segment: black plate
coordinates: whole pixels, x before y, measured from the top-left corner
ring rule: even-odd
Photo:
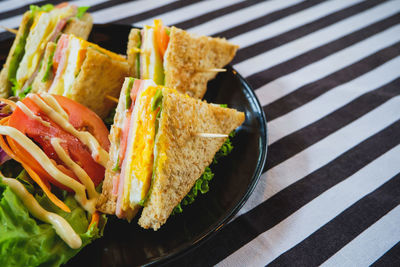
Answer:
[[[137,225],[137,220],[130,223],[110,217],[104,233],[104,237],[83,249],[79,254],[68,263],[69,266],[128,266],[154,264],[169,261],[195,247],[223,227],[238,211],[243,205],[253,190],[261,174],[266,158],[267,136],[266,121],[262,109],[251,88],[243,78],[231,67],[227,67],[227,72],[219,73],[216,79],[210,82],[205,98],[208,102],[228,104],[229,107],[245,112],[246,119],[243,125],[238,129],[233,141],[234,148],[231,154],[227,157],[220,159],[218,164],[212,167],[215,174],[214,178],[211,182],[209,192],[199,196],[193,204],[185,207],[182,214],[171,216],[163,227],[156,232],[152,230],[144,230]],[[122,25],[95,25],[89,39],[89,40],[118,53],[125,54],[127,38],[131,27]],[[0,59],[2,65],[11,46],[12,39],[0,41]]]

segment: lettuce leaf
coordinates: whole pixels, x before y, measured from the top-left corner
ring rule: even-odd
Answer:
[[[50,54],[49,59],[47,63],[46,69],[42,79],[41,81],[43,82],[47,82],[50,78],[52,73],[53,65],[53,59],[55,52],[56,49],[54,49],[53,53]]]
[[[83,7],[78,7],[77,12],[76,18],[77,17],[79,19],[81,19],[86,12],[90,7],[88,6],[81,6]]]
[[[64,203],[70,207],[71,213],[64,212],[53,204],[47,197],[39,192],[35,194],[35,197],[43,208],[49,211],[54,212],[65,218],[71,225],[74,230],[79,234],[82,240],[82,245],[80,249],[75,250],[70,248],[56,233],[50,224],[44,223],[31,217],[27,209],[19,198],[12,191],[8,186],[2,183],[0,178],[0,266],[58,266],[66,262],[80,251],[82,248],[101,236],[106,222],[106,217],[102,216],[99,227],[93,225],[88,229],[90,219],[84,209],[80,207],[71,194],[65,194]]]
[[[11,57],[10,66],[9,64],[8,79],[12,86],[11,90],[14,96],[16,93],[20,88],[22,86],[18,84],[16,80],[16,74],[20,63],[22,59],[25,52],[25,47],[30,28],[33,22],[33,18],[31,17],[28,22],[26,27],[25,30],[21,36],[19,41],[16,46],[14,51]]]
[[[18,93],[18,97],[21,99],[25,98],[31,91],[32,89],[32,85],[30,85],[27,87],[22,91]]]
[[[114,122],[114,118],[116,113],[116,107],[115,107],[113,108],[112,108],[110,112],[107,116],[103,121],[109,131],[110,131],[111,127],[112,126]]]
[[[126,102],[126,109],[129,109],[131,107],[132,101],[130,94],[131,91],[135,80],[135,78],[130,77],[129,80],[128,87],[127,85],[126,92],[126,96],[125,94]]]
[[[49,12],[54,9],[54,5],[50,4],[45,4],[47,5],[40,6],[40,7],[36,5],[30,5],[30,10],[34,15],[37,12]]]
[[[172,215],[183,212],[182,205],[186,206],[194,202],[198,194],[199,191],[203,194],[207,193],[209,191],[209,187],[208,182],[211,181],[214,176],[214,174],[210,168],[206,167],[205,171],[197,181],[190,191],[184,198],[174,209],[172,213]]]
[[[218,159],[219,159],[222,157],[226,156],[231,153],[231,152],[233,148],[232,141],[231,143],[231,138],[233,138],[235,134],[234,130],[233,132],[230,133],[229,136],[225,142],[221,147],[219,151],[215,154],[213,161],[214,164],[218,163]]]
[[[182,207],[190,204],[194,202],[197,196],[199,191],[202,195],[209,191],[209,183],[212,179],[215,176],[210,167],[206,167],[204,172],[189,192],[179,204],[172,211],[171,215],[176,215],[174,214],[182,213],[183,209]],[[215,155],[213,159],[213,164],[218,163],[218,159],[222,157],[226,156],[232,151],[233,147],[231,140],[235,135],[235,131],[232,131],[227,139],[220,149]]]

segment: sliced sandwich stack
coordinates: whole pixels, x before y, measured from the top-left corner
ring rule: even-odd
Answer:
[[[0,74],[0,97],[7,97],[11,95],[18,96],[29,92],[33,81],[37,74],[48,42],[55,42],[62,33],[69,34],[73,34],[84,39],[88,37],[92,27],[92,19],[91,15],[85,12],[87,7],[78,7],[67,3],[63,3],[55,7],[49,4],[42,7],[31,6],[31,10],[24,13],[19,29],[4,66]]]
[[[73,35],[67,35],[63,34],[59,39],[57,43],[51,42],[47,44],[42,66],[32,84],[32,92],[37,93],[47,92],[53,94],[62,95],[74,100],[82,104],[96,112],[101,118],[105,118],[115,105],[109,98],[118,98],[124,79],[128,74],[128,64],[125,57],[107,50],[95,44],[84,40]]]
[[[154,20],[154,26],[144,26],[142,30],[136,29],[132,29],[129,36],[127,52],[130,68],[130,76],[137,78],[154,80],[157,85],[165,85],[166,87],[173,88],[179,91],[195,98],[202,98],[207,90],[207,84],[209,80],[213,79],[224,66],[231,62],[239,46],[234,45],[223,38],[213,38],[205,36],[197,36],[175,27],[165,27],[160,20]]]
[[[97,209],[108,214],[114,214],[130,221],[143,205],[143,208],[139,222],[142,227],[156,230],[164,224],[173,210],[191,189],[197,180],[211,163],[215,154],[223,144],[230,133],[244,122],[244,113],[231,109],[208,103],[195,99],[163,86],[157,86],[152,80],[142,80],[127,78],[124,83],[119,100],[110,137],[111,144],[109,161],[106,170],[106,175],[101,196],[98,201]]]

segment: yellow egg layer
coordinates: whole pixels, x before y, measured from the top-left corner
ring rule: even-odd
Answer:
[[[126,162],[123,205],[129,203],[133,209],[138,203],[144,199],[150,187],[153,169],[154,157],[155,126],[158,109],[152,112],[152,100],[156,92],[159,87],[149,86],[141,93],[135,104],[134,118],[131,122],[131,131],[132,138],[129,139],[127,150]]]

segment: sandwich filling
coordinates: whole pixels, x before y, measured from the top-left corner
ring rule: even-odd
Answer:
[[[30,91],[30,87],[39,69],[47,43],[51,41],[55,42],[60,35],[62,31],[71,19],[75,17],[81,18],[87,7],[79,8],[76,6],[64,3],[54,7],[55,6],[49,4],[42,7],[32,6],[29,15],[29,19],[13,54],[9,69],[8,76],[9,81],[13,84],[12,90],[14,95],[22,97],[26,95]]]
[[[114,193],[118,194],[116,213],[118,217],[131,219],[138,208],[144,202],[150,187],[153,170],[154,156],[154,143],[156,132],[156,121],[161,107],[154,105],[156,99],[160,97],[161,89],[155,85],[153,81],[149,80],[142,81],[131,78],[126,93],[128,99],[124,115],[125,117],[120,128],[122,130],[118,156],[116,169],[120,169],[119,178],[114,185]]]
[[[86,57],[87,51],[89,48],[94,49],[101,53],[106,55],[115,60],[125,61],[125,58],[119,55],[109,51],[87,41],[72,35],[67,35],[63,34],[58,41],[54,54],[49,57],[49,61],[46,63],[48,67],[42,81],[50,80],[53,77],[51,85],[48,92],[54,94],[62,95],[67,97],[71,97],[71,89],[75,80],[79,74]]]
[[[164,26],[161,21],[156,19],[154,22],[154,26],[145,25],[143,29],[139,32],[139,47],[134,49],[134,51],[130,51],[130,53],[137,53],[137,59],[135,63],[136,64],[137,74],[140,79],[151,79],[158,85],[165,85],[164,60],[164,56],[168,46],[169,40],[169,28]]]
[[[153,178],[156,171],[157,166],[162,166],[166,156],[160,151],[167,151],[168,142],[162,140],[163,135],[158,135],[159,123],[162,112],[163,86],[158,86],[151,80],[142,80],[131,78],[127,78],[121,96],[120,101],[125,101],[125,109],[122,113],[123,120],[116,120],[114,127],[120,129],[118,147],[120,153],[114,153],[115,157],[111,161],[116,163],[113,170],[116,174],[113,180],[113,194],[117,196],[116,211],[116,215],[120,218],[124,218],[130,221],[134,216],[141,206],[145,206],[152,189]],[[192,203],[197,196],[198,192],[205,193],[209,190],[208,183],[214,176],[210,168],[207,167],[190,192],[174,210],[173,213],[178,213],[182,212],[182,205],[187,205]],[[232,147],[229,137],[214,157],[214,164],[221,157],[231,153]],[[155,145],[157,139],[158,146]]]

